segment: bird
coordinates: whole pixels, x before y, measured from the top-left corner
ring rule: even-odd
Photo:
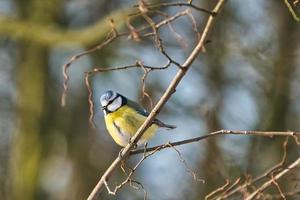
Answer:
[[[123,147],[127,145],[131,138],[137,131],[146,119],[149,114],[149,112],[137,103],[114,91],[108,90],[103,93],[100,98],[101,109],[103,110],[106,127],[109,133],[117,144]],[[152,138],[159,127],[170,129],[176,128],[176,126],[167,124],[157,119],[154,119],[152,125],[150,126],[139,140],[137,144],[138,146],[146,143]]]

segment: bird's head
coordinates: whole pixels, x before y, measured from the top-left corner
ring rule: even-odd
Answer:
[[[102,94],[100,98],[101,108],[104,112],[106,114],[110,113],[115,111],[121,107],[125,104],[126,104],[126,98],[118,93],[114,91],[108,90]]]

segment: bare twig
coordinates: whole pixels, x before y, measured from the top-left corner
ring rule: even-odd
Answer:
[[[145,27],[139,28],[134,28],[130,21],[132,17],[128,16],[126,22],[129,32],[125,32],[119,33],[117,30],[113,20],[110,20],[111,31],[107,35],[104,41],[100,44],[90,49],[73,56],[63,67],[63,75],[64,79],[63,84],[63,91],[61,99],[61,105],[64,106],[66,105],[66,100],[68,89],[68,85],[69,79],[68,70],[71,64],[83,56],[87,55],[101,49],[111,43],[117,38],[127,36],[133,40],[138,41],[142,38],[154,36],[159,42],[160,49],[163,54],[168,56],[165,52],[161,44],[159,36],[157,34],[157,30],[163,26],[168,25],[173,21],[184,15],[191,15],[185,10],[163,20],[155,24],[151,19],[148,21],[151,21],[151,24]],[[90,114],[89,120],[92,127],[96,127],[93,121],[94,115],[94,104],[92,100],[93,93],[90,85],[89,78],[92,75],[99,72],[103,72],[128,69],[130,68],[141,67],[149,72],[145,73],[142,79],[142,82],[145,82],[146,76],[150,71],[155,70],[160,70],[168,68],[172,63],[180,67],[179,63],[173,60],[168,57],[169,60],[168,63],[161,67],[154,67],[138,64],[142,61],[137,61],[135,65],[124,66],[120,67],[108,68],[102,67],[94,68],[91,71],[85,72],[85,83],[89,93],[88,98]],[[154,32],[142,34],[141,33],[149,28],[155,30]],[[145,96],[149,96],[148,99],[151,99],[149,95],[145,92],[145,88],[143,84],[142,92]],[[140,12],[136,15],[143,15]],[[152,108],[152,102],[150,102]]]
[[[229,191],[240,183],[241,178],[239,177],[235,182],[222,193],[221,196],[225,194]]]
[[[90,108],[90,114],[89,121],[93,128],[95,128],[95,125],[93,120],[94,116],[94,103],[92,97],[93,99],[93,94],[92,89],[90,85],[89,79],[89,75],[87,72],[85,75],[85,83],[87,87],[89,95],[88,97],[88,101],[90,106],[89,110]]]
[[[270,180],[266,182],[260,187],[248,196],[245,200],[251,200],[255,198],[257,194],[262,192],[274,183],[274,181],[276,181],[289,172],[294,169],[299,165],[300,165],[300,157],[297,159],[285,169],[280,172],[277,174]]]
[[[286,161],[287,151],[288,137],[287,137],[283,144],[283,155],[281,161],[277,164],[272,167],[262,174],[253,179],[249,180],[246,180],[246,182],[238,187],[226,193],[221,195],[217,198],[218,200],[225,199],[226,199],[238,192],[250,186],[252,186],[257,182],[271,175],[276,171],[281,168],[282,168]],[[291,133],[289,132],[286,134],[288,135]],[[297,135],[300,134],[300,133],[295,134]],[[282,136],[284,136],[283,134]]]
[[[147,5],[141,0],[139,2],[139,8],[141,12],[143,17],[147,22],[150,26],[152,28],[155,42],[156,45],[159,50],[170,62],[174,64],[180,68],[182,67],[179,63],[170,57],[165,50],[164,46],[163,45],[162,39],[160,38],[158,30],[154,21],[147,15],[148,9]]]
[[[176,31],[171,22],[169,23],[168,24],[169,29],[174,36],[179,45],[183,48],[181,49],[187,49],[188,45],[184,38],[177,32]],[[161,15],[167,19],[171,17],[166,13],[159,11],[155,11],[160,15]],[[190,9],[187,9],[183,11],[178,14],[183,13],[183,14],[188,16],[188,10]],[[200,38],[197,38],[197,42],[199,39]]]
[[[295,190],[297,191],[287,192],[282,194],[287,198],[288,197],[293,197],[300,194],[300,190]],[[282,200],[282,198],[281,194],[277,195],[273,195],[269,197],[266,197],[265,200],[274,200],[278,199]]]
[[[151,97],[146,91],[146,79],[148,75],[151,71],[151,69],[148,69],[144,67],[142,63],[141,64],[142,69],[143,67],[144,73],[141,79],[142,89],[142,100],[144,97],[148,97],[147,98],[150,104],[150,107],[152,110],[153,106],[153,101]]]
[[[187,172],[192,176],[195,181],[199,181],[203,183],[205,183],[205,180],[198,178],[196,172],[193,171],[188,165],[186,161],[182,156],[179,150],[177,149],[173,146],[172,146],[170,142],[169,142],[164,146],[169,146],[171,148],[175,150],[179,158],[179,159],[183,164],[186,169]],[[157,148],[157,151],[161,150],[161,148]],[[145,151],[146,153],[146,148]]]
[[[209,198],[214,199],[216,198],[214,197],[215,198],[211,198],[217,194],[219,195],[217,196],[223,196],[225,194],[237,185],[238,185],[241,179],[242,178],[238,178],[231,186],[229,180],[225,180],[229,183],[213,191],[208,195],[206,195],[205,199],[208,200]],[[222,193],[220,194],[217,193]]]
[[[135,68],[139,68],[147,71],[147,74],[145,72],[142,78],[142,90],[143,94],[147,95],[147,93],[145,91],[144,80],[145,82],[146,76],[146,75],[152,71],[157,70],[163,70],[167,68],[171,65],[171,62],[167,62],[164,66],[158,67],[154,67],[142,64],[143,63],[139,61],[135,61],[137,62],[133,65],[129,65],[117,67],[106,67],[94,68],[92,69],[94,70],[85,72],[85,84],[87,88],[89,93],[88,100],[90,106],[89,111],[90,109],[90,114],[89,121],[93,127],[95,127],[94,122],[94,110],[93,93],[90,84],[90,76],[94,75],[95,73],[102,72],[116,71],[130,69]],[[152,99],[150,102],[152,108]],[[148,95],[150,99],[151,99],[149,95]]]
[[[196,34],[197,39],[198,41],[201,36],[198,30],[196,21],[193,15],[192,15],[190,10],[187,10],[187,15],[190,20],[191,21],[194,33]]]
[[[63,91],[61,99],[61,105],[64,106],[66,105],[66,99],[67,95],[68,87],[69,76],[67,72],[69,67],[71,66],[71,64],[83,56],[84,56],[93,52],[101,49],[109,44],[115,39],[119,36],[118,35],[115,30],[114,27],[108,34],[105,40],[99,45],[93,48],[78,54],[71,57],[71,58],[63,67],[63,74],[64,80],[63,87]]]
[[[95,200],[102,189],[105,183],[110,177],[112,175],[123,159],[129,155],[131,149],[135,146],[137,142],[144,133],[152,123],[156,116],[164,105],[175,91],[176,87],[184,76],[191,65],[196,58],[199,52],[201,52],[202,47],[203,47],[209,32],[211,30],[214,20],[215,22],[215,17],[211,15],[208,20],[202,34],[200,39],[195,47],[182,66],[178,71],[174,78],[165,92],[142,125],[131,139],[129,143],[123,150],[120,154],[107,169],[89,196],[87,200]],[[213,13],[218,13],[225,2],[225,0],[219,0],[213,10]]]
[[[228,186],[229,186],[230,183],[228,179],[227,179],[225,184],[222,186],[212,191],[212,192],[205,196],[205,200],[207,200],[216,194],[222,191]]]
[[[272,179],[271,179],[273,183],[277,188],[279,192],[279,193],[283,200],[286,200],[286,198],[281,189],[278,183],[274,178],[272,175]]]
[[[284,0],[284,2],[292,16],[293,16],[294,20],[299,22],[300,20],[300,19],[297,15],[292,7],[292,6],[289,2],[288,0]]]
[[[138,190],[141,188],[144,190],[144,195],[145,193],[144,200],[147,196],[147,193],[144,187],[141,183],[137,181],[132,179],[132,177],[134,173],[137,169],[143,162],[146,159],[150,156],[157,152],[159,149],[155,150],[157,151],[153,151],[149,153],[148,153],[145,151],[142,157],[133,168],[128,168],[130,169],[130,173],[129,171],[128,175],[124,167],[124,163],[122,163],[121,167],[122,171],[126,174],[127,177],[126,178],[123,182],[118,185],[117,185],[112,191],[108,185],[107,181],[104,181],[104,184],[109,194],[114,195],[116,195],[118,190],[119,190],[125,185],[129,183],[131,187],[132,187],[137,190]],[[132,183],[135,183],[140,186],[140,188],[137,187],[132,185]],[[144,148],[145,150],[147,146],[147,143]]]
[[[166,7],[170,7],[179,6],[186,7],[190,7],[198,11],[199,11],[209,14],[213,16],[215,16],[217,12],[211,11],[204,8],[199,7],[191,3],[176,2],[174,3],[162,3],[152,4],[146,5],[150,8],[148,9],[152,9]]]
[[[272,132],[252,131],[242,131],[224,130],[220,130],[218,131],[212,132],[206,135],[201,136],[185,140],[183,140],[176,142],[170,142],[170,145],[175,146],[184,145],[182,144],[187,144],[195,142],[219,135],[226,135],[230,134],[235,135],[253,135],[266,137],[283,136],[292,136],[292,137],[296,136],[300,136],[300,133],[298,132],[293,132],[289,131],[285,132]],[[159,147],[164,147],[160,149],[169,148],[169,146],[165,146],[165,144],[161,144],[163,145],[160,145],[152,147],[146,149],[147,152],[152,151],[158,148]],[[144,149],[137,149],[139,150],[134,150],[129,153],[132,154],[130,155],[143,153]]]

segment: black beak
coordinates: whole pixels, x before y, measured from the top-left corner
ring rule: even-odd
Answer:
[[[101,106],[102,111],[103,110],[107,110],[106,109],[107,106]]]

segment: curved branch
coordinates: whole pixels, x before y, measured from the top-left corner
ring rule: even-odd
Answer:
[[[109,22],[112,18],[114,21],[114,25],[119,28],[125,25],[124,17],[125,19],[129,13],[136,11],[136,8],[129,8],[125,9],[121,9],[113,12],[109,14],[105,17],[93,24],[89,26],[82,28],[74,30],[64,30],[58,27],[52,26],[47,26],[29,21],[15,19],[3,16],[0,16],[0,35],[4,35],[16,40],[24,40],[29,41],[34,43],[38,43],[45,46],[53,46],[58,44],[77,43],[85,46],[89,46],[103,39],[106,35],[111,29]]]
[[[211,15],[208,20],[203,31],[200,39],[195,47],[191,53],[183,64],[181,68],[180,68],[167,89],[156,105],[151,112],[145,121],[132,138],[128,145],[121,151],[119,155],[108,168],[103,175],[89,196],[88,200],[96,200],[99,194],[105,186],[105,182],[109,179],[120,164],[122,160],[126,158],[129,154],[131,149],[136,145],[137,141],[141,138],[144,133],[151,125],[156,116],[164,105],[175,91],[177,86],[184,76],[197,56],[201,51],[204,45],[209,32],[211,29],[216,18]],[[226,0],[219,0],[213,10],[214,13],[219,13],[222,7]]]

